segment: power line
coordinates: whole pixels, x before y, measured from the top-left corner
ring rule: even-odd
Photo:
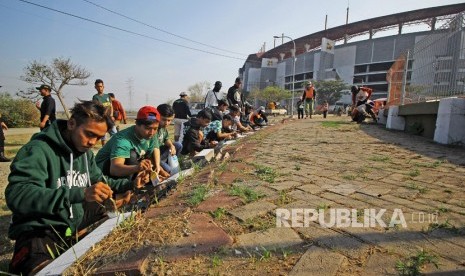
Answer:
[[[17,0],[19,1],[45,9],[49,10],[66,15],[86,21],[113,29],[117,30],[138,36],[165,43],[168,44],[192,50],[209,54],[228,58],[240,60],[244,61],[246,59],[221,54],[208,51],[200,49],[179,44],[163,40],[146,35],[135,32],[118,27],[90,19],[69,13],[31,2],[24,0]]]
[[[120,13],[114,11],[97,4],[92,2],[88,0],[82,0],[84,1],[107,11],[114,14],[118,15],[134,22],[136,22],[143,25],[159,31],[185,40],[191,42],[198,44],[218,50],[234,54],[243,55],[248,55],[246,54],[240,53],[227,50],[214,46],[197,41],[181,36],[154,26],[132,18]]]

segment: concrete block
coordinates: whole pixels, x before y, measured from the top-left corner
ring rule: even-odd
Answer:
[[[229,141],[225,141],[224,144],[225,146],[228,145],[234,144],[236,141],[237,140],[227,140]]]
[[[193,157],[193,161],[195,162],[199,161],[204,160],[208,162],[214,158],[215,154],[214,149],[204,149]]]
[[[264,231],[260,231],[239,235],[237,238],[237,246],[247,249],[254,249],[259,248],[259,251],[263,247],[270,250],[275,250],[283,248],[286,248],[302,244],[304,242],[296,232],[291,228],[287,228],[283,227],[281,228],[271,228]]]
[[[438,113],[436,123],[436,127],[434,135],[434,141],[443,144],[453,144],[460,143],[465,144],[465,99],[461,98],[445,98],[440,100]]]
[[[399,115],[399,107],[397,106],[391,106],[389,109],[389,111],[386,124],[386,128],[390,129],[401,130],[405,130],[405,118]]]
[[[323,275],[336,275],[339,268],[342,264],[345,258],[343,255],[333,252],[330,250],[315,246],[311,246],[307,251],[300,259],[289,274],[290,276]]]
[[[378,116],[378,124],[381,124],[386,125],[387,123],[387,116],[383,115],[385,114],[385,111],[389,111],[384,109],[379,109]]]

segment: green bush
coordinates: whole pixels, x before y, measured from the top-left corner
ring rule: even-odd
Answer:
[[[38,126],[39,123],[40,113],[35,106],[30,100],[18,98],[14,98],[8,93],[0,93],[0,111],[3,120],[8,127],[27,127]]]

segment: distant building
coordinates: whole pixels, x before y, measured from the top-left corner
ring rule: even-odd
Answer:
[[[436,25],[442,20],[446,20],[465,10],[465,3],[452,5],[442,6],[412,11],[375,18],[352,23],[329,29],[295,39],[296,49],[295,78],[295,97],[299,97],[303,88],[304,82],[311,80],[323,80],[340,79],[349,85],[366,85],[374,90],[373,99],[387,97],[388,85],[386,78],[387,72],[398,57],[408,49],[413,49],[416,42],[427,35],[446,31],[437,29]],[[293,72],[293,60],[292,56],[293,42],[289,41],[264,53],[249,55],[239,72],[243,80],[243,89],[245,93],[249,93],[255,88],[262,89],[271,85],[277,85],[288,90],[292,90]],[[428,31],[403,33],[402,27],[411,25],[426,24],[430,27]],[[373,35],[389,30],[398,29],[397,34],[374,39]],[[356,37],[360,39],[362,35],[368,35],[368,39],[351,42],[347,41]],[[437,56],[443,55],[442,50],[438,49]],[[410,63],[409,70],[413,67]]]

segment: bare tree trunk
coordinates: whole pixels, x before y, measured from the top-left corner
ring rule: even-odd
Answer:
[[[65,114],[68,120],[69,118],[70,120],[70,116],[69,111],[65,103],[62,95],[61,92],[56,92],[56,94],[59,99],[64,110]]]

